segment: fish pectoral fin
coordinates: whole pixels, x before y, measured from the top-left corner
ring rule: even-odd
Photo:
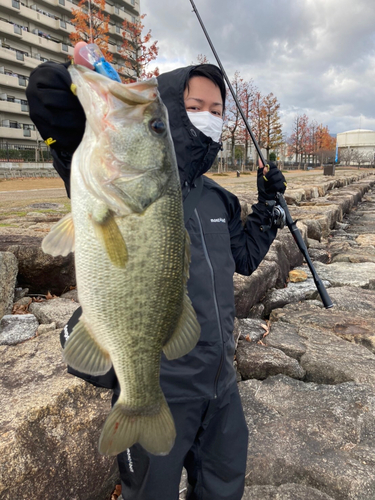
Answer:
[[[63,352],[63,356],[66,363],[74,369],[86,374],[95,375],[102,375],[108,372],[112,365],[112,363],[108,352],[101,347],[94,338],[85,324],[81,318],[75,326],[65,345]]]
[[[189,297],[188,297],[187,292],[185,292],[182,312],[176,328],[172,336],[166,344],[164,345],[163,350],[168,360],[176,359],[183,356],[188,353],[194,348],[200,337],[200,327],[194,310]]]
[[[44,253],[54,256],[67,256],[69,253],[74,251],[74,224],[71,212],[70,213],[65,216],[57,223],[54,225],[48,235],[43,239],[41,247]]]
[[[121,268],[125,268],[128,260],[128,253],[126,244],[112,213],[108,209],[106,216],[100,220],[93,216],[92,219],[96,236],[105,249],[110,260],[115,267]]]
[[[137,442],[141,444],[144,449],[153,454],[158,455],[165,455],[169,453],[174,444],[176,433],[174,422],[171,413],[163,395],[161,393],[160,402],[157,408],[143,408],[142,412],[128,407],[121,403],[121,393],[119,399],[108,416],[102,431],[99,442],[99,451],[101,454],[114,456],[124,451]]]

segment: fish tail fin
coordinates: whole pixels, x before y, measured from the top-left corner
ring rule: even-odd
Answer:
[[[99,442],[99,453],[106,455],[116,455],[124,451],[136,443],[140,443],[147,452],[157,455],[165,455],[169,453],[174,444],[176,433],[173,417],[163,395],[159,404],[149,408],[144,408],[140,411],[130,408],[121,402],[121,395],[119,400],[114,406],[107,418],[102,431]]]

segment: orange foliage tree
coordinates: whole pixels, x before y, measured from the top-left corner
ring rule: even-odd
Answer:
[[[321,124],[317,127],[316,136],[316,148],[314,152],[319,158],[322,164],[328,157],[333,158],[336,145],[336,139],[330,135],[329,131],[328,126],[324,126]]]
[[[72,8],[73,17],[71,21],[75,27],[75,31],[68,36],[75,46],[79,41],[84,41],[88,43],[95,43],[101,50],[106,60],[111,62],[113,58],[112,53],[108,51],[109,31],[109,22],[110,16],[104,14],[106,0],[80,0],[78,3],[77,8]]]
[[[294,120],[293,131],[288,141],[289,145],[289,152],[288,154],[290,158],[294,155],[296,162],[310,162],[311,157],[315,163],[318,159],[322,163],[328,159],[328,158],[333,159],[335,154],[336,139],[330,135],[328,126],[318,125],[316,121],[314,121],[309,125],[309,118],[305,115],[297,115]]]
[[[130,22],[125,19],[123,23],[123,42],[120,53],[125,62],[125,69],[122,70],[122,74],[127,81],[133,81],[137,78],[149,78],[160,75],[158,67],[151,71],[147,71],[148,64],[157,57],[158,51],[157,40],[150,44],[151,38],[151,29],[144,36],[142,33],[144,26],[142,21],[147,14],[143,14],[138,21],[134,23]]]

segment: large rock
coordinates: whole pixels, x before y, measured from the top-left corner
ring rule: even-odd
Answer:
[[[267,377],[279,374],[284,374],[293,378],[301,379],[305,376],[305,372],[298,362],[298,361],[288,356],[281,350],[251,342],[246,341],[239,341],[236,355],[237,365],[237,369],[243,380],[254,378],[260,380],[266,379]]]
[[[375,263],[375,247],[370,246],[362,247],[354,240],[346,239],[338,239],[334,238],[332,242],[329,245],[329,251],[331,255],[331,262],[347,262],[356,263],[367,262],[371,262]]]
[[[375,482],[374,438],[375,434],[375,391],[373,387],[349,383],[337,385],[320,385],[303,382],[281,375],[263,381],[249,380],[238,384],[249,430],[248,463],[246,482],[247,486],[262,485],[278,486],[282,483],[299,483],[319,491],[336,500],[367,500],[374,498]],[[282,498],[320,498],[303,496],[298,497],[290,495]]]
[[[268,316],[273,309],[280,308],[290,303],[296,303],[316,296],[317,289],[312,277],[303,282],[293,283],[289,282],[287,287],[282,289],[271,290],[267,293],[263,302],[264,308],[264,315]],[[330,283],[327,281],[322,282],[326,288],[330,288]]]
[[[278,274],[277,279],[275,285],[278,288],[282,288],[286,282],[291,268],[291,264],[288,256],[289,250],[285,250],[285,241],[284,243],[276,239],[275,239],[264,259],[266,261],[276,262],[278,266]]]
[[[15,347],[0,347],[0,437],[0,498],[6,500],[10,499],[101,500],[108,498],[117,477],[115,458],[98,455],[98,439],[105,419],[110,410],[111,393],[93,386],[68,374],[62,359],[58,330],[50,334],[43,335]]]
[[[0,322],[0,345],[15,345],[32,338],[37,334],[39,324],[37,318],[32,314],[24,314],[20,315],[4,315]]]
[[[316,240],[320,242],[321,241],[322,233],[321,223],[317,220],[313,219],[304,219],[303,222],[306,225],[307,229],[307,234],[308,238],[310,238]]]
[[[15,287],[18,269],[18,265],[17,260],[12,253],[8,252],[0,252],[0,318],[7,314],[11,314],[12,310]]]
[[[48,324],[55,322],[57,328],[63,328],[75,311],[79,306],[79,304],[71,299],[57,298],[48,300],[40,302],[33,302],[29,307],[29,311],[35,315],[41,324]]]
[[[290,304],[282,309],[273,311],[271,317],[273,320],[278,319],[296,325],[310,325],[325,332],[329,331],[339,337],[351,342],[363,345],[371,351],[375,353],[375,336],[373,314],[364,313],[372,310],[369,302],[374,295],[374,291],[370,290],[363,293],[359,290],[358,298],[363,297],[364,299],[363,304],[354,304],[347,310],[342,310],[343,308],[322,309],[314,305],[309,301],[298,305]],[[348,297],[353,296],[354,290],[349,287]],[[329,292],[333,291],[333,297],[340,296],[338,292],[334,293],[334,289],[330,289]],[[343,298],[339,301],[343,304]]]
[[[350,316],[346,316],[349,323],[353,313],[356,316],[371,320],[375,318],[375,291],[356,287],[343,286],[345,287],[329,288],[329,294],[334,304],[334,311],[340,310],[350,312]]]
[[[246,318],[250,312],[252,306],[261,301],[269,288],[273,288],[276,284],[279,273],[279,268],[276,262],[263,261],[255,272],[249,276],[244,276],[237,274],[234,275],[234,292],[236,311],[236,316],[239,318]]]
[[[277,241],[281,242],[282,248],[286,256],[291,269],[302,264],[303,260],[303,257],[289,229],[286,226],[283,230],[279,230],[277,236]],[[299,223],[297,227],[298,227],[305,242],[307,245],[307,227]]]
[[[19,264],[18,282],[20,286],[29,288],[30,293],[45,293],[50,292],[58,295],[69,290],[71,286],[75,286],[76,282],[74,264],[74,258],[72,253],[65,257],[60,256],[53,257],[44,253],[39,245],[16,245],[8,247],[8,251],[13,253],[17,259]]]
[[[329,264],[324,264],[317,261],[314,266],[319,276],[322,280],[326,280],[330,282],[332,286],[338,287],[341,286],[353,286],[367,288],[371,279],[375,279],[375,263],[371,262],[352,263],[346,262],[336,262]],[[311,274],[306,266],[301,269],[305,270],[311,277]]]

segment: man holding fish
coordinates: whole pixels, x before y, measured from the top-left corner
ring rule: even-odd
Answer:
[[[234,307],[233,272],[249,276],[262,261],[276,235],[275,226],[264,232],[261,227],[270,225],[271,210],[267,202],[286,189],[285,179],[276,166],[258,170],[259,199],[243,226],[238,198],[204,175],[211,167],[220,149],[226,90],[221,70],[212,64],[185,67],[160,75],[157,80],[122,85],[81,66],[51,63],[41,64],[32,74],[27,92],[31,116],[45,141],[51,145],[55,168],[60,174],[72,199],[72,215],[61,220],[44,241],[43,250],[54,255],[75,252],[78,295],[83,311],[69,325],[69,337],[64,349],[64,359],[76,371],[90,374],[86,379],[114,389],[113,408],[104,426],[99,445],[100,453],[117,454],[124,500],[178,500],[182,468],[188,471],[188,500],[240,500],[243,494],[247,452],[247,428],[237,388],[233,359],[235,349],[233,335]]]

